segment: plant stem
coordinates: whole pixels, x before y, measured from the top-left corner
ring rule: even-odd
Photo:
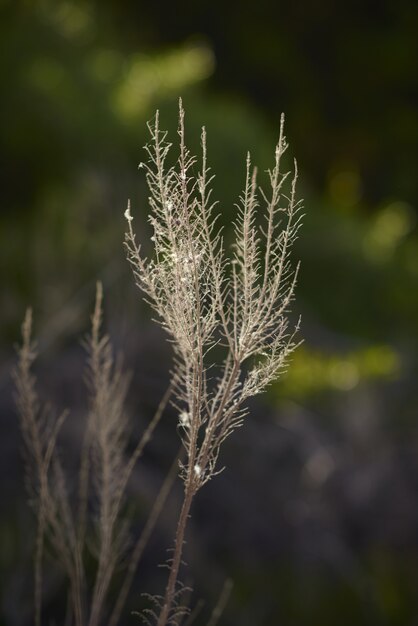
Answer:
[[[174,554],[166,589],[163,605],[158,620],[157,626],[166,626],[168,621],[174,598],[179,569],[183,550],[185,531],[193,498],[195,494],[195,489],[192,481],[189,479],[186,484],[184,498],[177,526],[175,541]]]

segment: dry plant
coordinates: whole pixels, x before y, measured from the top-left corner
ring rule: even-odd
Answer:
[[[58,455],[57,438],[66,416],[66,412],[56,417],[48,407],[43,406],[37,395],[35,378],[32,371],[36,355],[36,347],[31,337],[32,317],[29,309],[22,326],[22,344],[18,351],[18,362],[14,375],[16,387],[16,399],[25,446],[27,470],[26,480],[31,502],[35,510],[38,522],[35,556],[35,626],[41,626],[42,584],[43,561],[46,544],[64,569],[69,581],[68,610],[65,623],[77,626],[96,626],[105,620],[111,626],[117,626],[132,579],[150,534],[157,520],[176,474],[178,463],[177,459],[157,495],[146,524],[137,542],[129,547],[129,559],[126,550],[129,541],[127,520],[123,513],[127,484],[134,468],[161,417],[168,400],[171,389],[165,394],[154,416],[131,453],[126,453],[129,433],[124,405],[129,378],[114,360],[108,336],[101,334],[102,308],[102,286],[98,284],[90,334],[84,342],[87,353],[87,369],[86,376],[89,393],[89,407],[81,456],[77,503],[73,503],[69,495],[69,484]],[[109,588],[116,570],[122,559],[125,566],[123,580],[113,605],[109,605]],[[86,555],[92,551],[96,561],[93,583],[86,578]]]
[[[174,165],[169,164],[170,145],[166,132],[160,129],[158,112],[149,127],[151,142],[146,147],[148,162],[143,164],[150,193],[149,201],[154,253],[150,260],[143,256],[132,226],[132,217],[129,203],[125,215],[128,225],[125,241],[128,259],[132,267],[136,283],[158,315],[159,321],[170,337],[174,352],[172,379],[174,397],[172,401],[178,412],[179,429],[186,456],[180,467],[180,475],[184,483],[184,497],[178,520],[172,557],[168,563],[169,571],[164,597],[154,599],[154,610],[149,610],[144,619],[159,626],[178,625],[187,611],[181,602],[182,587],[179,578],[187,523],[194,498],[203,485],[219,472],[218,457],[222,443],[244,420],[247,399],[263,391],[278,375],[296,344],[294,339],[298,324],[292,327],[288,320],[289,307],[293,299],[298,269],[291,262],[291,249],[301,222],[301,203],[296,197],[297,168],[295,161],[293,174],[281,171],[283,156],[287,148],[283,129],[285,120],[282,116],[273,169],[268,171],[269,191],[258,187],[256,170],[247,155],[245,187],[237,205],[237,216],[234,224],[235,240],[231,256],[226,254],[211,196],[212,177],[207,162],[205,127],[201,135],[202,154],[199,174],[194,175],[198,159],[190,153],[185,143],[184,111],[180,100],[179,113],[179,155]],[[257,225],[260,201],[264,206],[262,227]],[[224,351],[221,362],[215,360],[220,348]]]
[[[227,255],[211,197],[212,176],[207,161],[205,128],[201,135],[202,154],[199,174],[193,175],[198,162],[185,145],[184,111],[180,100],[179,113],[179,154],[174,166],[168,163],[171,145],[159,125],[159,114],[149,125],[151,143],[145,147],[149,158],[144,167],[150,192],[153,258],[144,258],[136,241],[129,204],[125,214],[128,224],[125,245],[135,278],[169,336],[175,352],[171,383],[157,411],[131,454],[127,454],[128,427],[124,404],[129,380],[113,357],[108,336],[101,335],[102,311],[102,287],[98,285],[90,335],[86,339],[89,406],[81,455],[76,504],[70,496],[68,482],[58,454],[57,439],[67,413],[57,416],[40,402],[32,369],[37,353],[31,337],[32,318],[29,310],[25,318],[15,374],[17,404],[26,452],[27,484],[38,522],[35,556],[35,626],[42,626],[42,574],[45,549],[47,545],[65,569],[69,582],[67,623],[79,626],[117,625],[141,555],[180,466],[183,496],[164,595],[150,596],[152,607],[141,614],[147,624],[187,626],[194,620],[200,605],[191,612],[182,599],[184,590],[179,577],[187,525],[194,498],[203,485],[222,470],[217,466],[221,445],[230,434],[243,423],[247,399],[263,391],[283,369],[290,353],[295,349],[298,324],[289,323],[289,310],[294,294],[298,270],[291,261],[291,251],[301,223],[301,201],[296,199],[297,170],[281,171],[286,146],[283,115],[273,168],[268,171],[269,190],[265,191],[257,184],[257,172],[247,155],[245,187],[237,205],[232,253]],[[110,601],[110,588],[117,566],[127,554],[128,522],[122,511],[129,478],[169,399],[177,410],[183,454],[177,457],[154,503],[141,536],[130,550],[123,581],[115,600]],[[231,583],[227,581],[207,626],[216,626],[229,595]],[[93,581],[87,580],[86,555],[93,550],[96,564]],[[265,221],[258,227],[259,213]]]

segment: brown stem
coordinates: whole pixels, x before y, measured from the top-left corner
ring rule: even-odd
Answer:
[[[114,608],[109,621],[108,626],[117,626],[122,610],[125,604],[132,580],[146,545],[155,526],[177,475],[179,461],[182,455],[181,451],[176,457],[161,487],[150,513],[144,528],[135,546],[128,566],[126,575]]]
[[[192,502],[194,496],[196,491],[192,481],[189,479],[186,484],[184,498],[181,511],[178,522],[175,540],[174,554],[166,589],[163,605],[159,616],[157,626],[166,626],[168,621],[174,598],[179,569],[183,550],[185,532]]]

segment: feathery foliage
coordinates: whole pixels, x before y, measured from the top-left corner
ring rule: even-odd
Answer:
[[[172,388],[165,394],[156,412],[131,453],[127,452],[129,430],[124,405],[129,380],[119,363],[115,363],[108,335],[101,334],[102,310],[102,287],[98,283],[91,331],[84,341],[87,357],[86,378],[89,394],[89,404],[80,464],[77,503],[69,496],[70,486],[59,457],[56,439],[68,412],[55,418],[53,413],[41,404],[36,391],[36,381],[32,371],[36,355],[35,345],[31,338],[32,316],[28,310],[22,328],[22,344],[18,352],[18,362],[14,375],[16,387],[16,400],[24,442],[27,467],[27,485],[31,502],[35,509],[38,525],[35,560],[35,625],[41,626],[42,576],[45,540],[51,546],[53,554],[64,570],[69,582],[67,622],[79,626],[98,626],[106,616],[108,626],[116,626],[119,619],[135,572],[147,541],[158,518],[175,476],[174,469],[168,474],[150,511],[148,520],[140,536],[127,555],[129,523],[122,513],[128,482],[134,468],[161,417]],[[117,566],[123,559],[126,567],[116,599],[109,601],[109,589]],[[85,563],[88,550],[92,553],[96,563],[93,579],[87,576]]]
[[[67,412],[57,417],[39,402],[32,368],[37,353],[31,337],[32,318],[29,310],[22,327],[22,341],[15,375],[17,404],[25,446],[28,470],[27,482],[38,523],[35,563],[35,625],[41,626],[43,545],[47,539],[69,578],[68,622],[80,626],[99,626],[104,620],[111,626],[117,625],[137,566],[179,466],[184,491],[164,596],[149,596],[152,605],[141,614],[146,623],[162,626],[191,623],[195,614],[182,600],[186,589],[179,580],[186,528],[193,499],[202,486],[219,472],[218,459],[222,443],[244,420],[247,399],[263,391],[281,372],[290,353],[295,349],[298,324],[292,325],[288,317],[299,269],[292,264],[291,251],[301,223],[301,201],[296,199],[297,165],[292,173],[281,169],[286,146],[283,115],[273,168],[268,171],[269,187],[266,192],[257,184],[257,172],[248,153],[244,189],[239,199],[234,227],[235,242],[228,256],[217,220],[211,187],[213,176],[207,163],[206,133],[203,127],[201,136],[202,154],[199,173],[197,159],[185,145],[184,108],[179,100],[179,154],[175,165],[169,165],[170,144],[166,132],[160,129],[158,112],[149,127],[152,141],[146,147],[148,161],[144,166],[150,193],[153,258],[145,259],[135,237],[129,203],[125,215],[128,225],[124,246],[136,280],[169,336],[175,352],[171,383],[156,413],[131,454],[127,454],[128,426],[124,407],[129,379],[114,359],[108,336],[102,334],[102,287],[98,285],[90,335],[84,341],[87,354],[86,378],[89,394],[89,406],[82,449],[76,503],[70,498],[66,475],[61,464],[56,443]],[[184,450],[181,463],[178,456],[153,505],[143,532],[130,554],[124,580],[115,601],[109,602],[109,588],[128,544],[128,523],[122,512],[128,480],[170,397],[178,412],[178,426]],[[210,626],[217,624],[232,586],[228,580],[209,621]],[[92,545],[97,563],[93,580],[87,580],[85,556]],[[258,226],[260,212],[264,222]]]
[[[282,160],[287,147],[282,116],[273,169],[268,171],[269,191],[258,187],[256,170],[247,155],[245,187],[237,206],[237,217],[234,225],[235,239],[232,255],[227,255],[215,213],[211,187],[213,176],[207,163],[206,132],[203,127],[201,137],[202,155],[198,175],[193,174],[199,165],[185,144],[184,108],[179,100],[179,153],[175,165],[168,164],[171,144],[160,126],[158,112],[149,126],[151,142],[145,147],[149,160],[143,165],[150,193],[149,202],[151,210],[149,218],[153,231],[154,256],[150,259],[143,257],[133,229],[130,204],[125,213],[128,225],[125,241],[128,259],[132,267],[136,283],[158,315],[159,321],[170,337],[174,352],[173,386],[182,440],[187,457],[180,469],[184,483],[184,501],[180,514],[166,592],[157,621],[158,626],[177,623],[176,591],[186,524],[193,498],[200,488],[219,471],[217,463],[221,444],[242,422],[246,412],[245,401],[264,390],[279,374],[296,345],[295,336],[298,326],[292,328],[288,319],[289,308],[294,296],[298,267],[293,268],[290,253],[301,223],[301,201],[296,199],[297,168],[295,162],[293,174],[282,171]],[[225,357],[221,363],[213,362],[214,347],[219,345],[224,347]],[[260,202],[263,206],[264,224],[259,229],[256,221]]]

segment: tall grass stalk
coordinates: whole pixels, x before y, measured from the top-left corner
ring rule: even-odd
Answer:
[[[234,228],[235,240],[230,255],[226,252],[212,197],[211,183],[213,179],[207,160],[206,131],[202,128],[200,161],[188,150],[185,139],[184,108],[179,100],[178,153],[174,164],[170,164],[172,146],[165,131],[160,128],[159,114],[148,124],[151,140],[145,148],[148,159],[142,164],[148,185],[153,248],[152,258],[145,257],[133,229],[130,203],[125,213],[128,226],[125,239],[126,251],[137,284],[157,314],[159,321],[168,334],[174,350],[173,381],[173,403],[177,410],[179,427],[186,457],[180,468],[184,489],[165,592],[155,611],[149,611],[150,620],[160,626],[179,623],[184,615],[179,577],[187,525],[193,500],[201,487],[219,472],[218,459],[221,445],[230,434],[243,423],[248,398],[262,392],[280,374],[296,344],[295,335],[299,326],[290,324],[288,313],[294,295],[299,265],[292,264],[291,251],[301,223],[301,201],[296,198],[297,167],[295,161],[293,172],[283,170],[283,156],[287,149],[282,115],[273,168],[268,171],[268,189],[259,188],[256,169],[247,154],[244,189],[238,201]],[[216,361],[219,348],[223,349],[223,360]]]
[[[89,405],[82,448],[76,504],[69,496],[70,485],[61,463],[57,443],[57,438],[67,415],[67,411],[56,417],[52,411],[39,400],[33,368],[36,357],[36,346],[32,339],[32,315],[29,309],[22,326],[22,343],[18,351],[18,362],[14,374],[16,389],[16,400],[25,447],[26,480],[30,501],[36,511],[37,523],[34,575],[34,614],[36,626],[42,626],[42,578],[45,540],[50,544],[54,556],[66,573],[68,580],[68,621],[77,626],[99,626],[105,618],[112,626],[118,622],[134,575],[146,544],[160,514],[173,481],[173,470],[169,473],[158,494],[143,530],[132,551],[127,556],[128,534],[128,522],[123,513],[128,482],[137,462],[160,420],[171,392],[171,385],[163,397],[156,412],[131,453],[127,451],[129,431],[124,407],[129,378],[122,370],[120,363],[114,361],[108,336],[102,334],[102,286],[98,284],[90,334],[84,340],[87,357],[86,378],[89,394]],[[121,585],[112,606],[109,589],[117,568],[122,559],[127,563]],[[96,568],[92,579],[87,580],[86,560],[93,544]]]

